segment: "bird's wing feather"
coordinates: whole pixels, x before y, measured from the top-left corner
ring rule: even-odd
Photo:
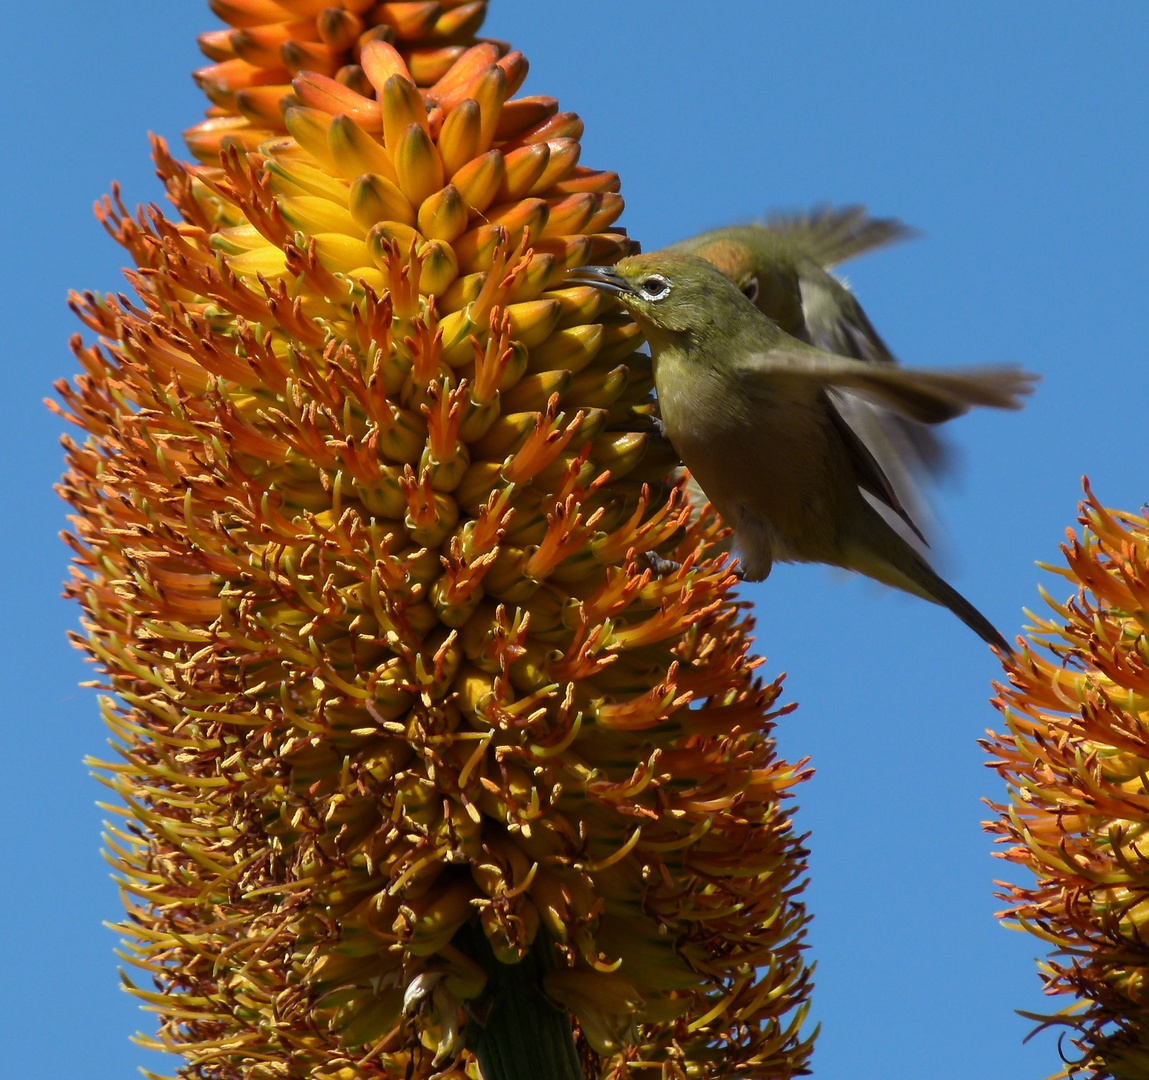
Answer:
[[[824,351],[874,364],[895,364],[896,360],[869,320],[860,304],[846,286],[821,268],[806,264],[799,281],[806,332],[801,339]],[[900,425],[898,440],[923,468],[935,474],[945,473],[950,463],[949,449],[937,434],[920,424],[898,416],[894,421]]]
[[[918,231],[895,219],[876,219],[869,216],[864,206],[855,205],[837,208],[821,206],[808,213],[770,215],[765,222],[766,227],[789,240],[824,267],[830,267],[872,250],[919,235]]]
[[[905,469],[900,470],[898,486],[893,483],[880,463],[870,442],[878,442],[878,451],[889,446],[888,432],[884,430],[896,417],[838,388],[830,387],[826,392],[829,414],[847,449],[859,486],[892,510],[925,545],[929,542],[906,507],[898,488],[911,497],[915,494],[911,478]],[[883,458],[896,464],[900,461],[896,453],[885,453]]]
[[[784,346],[745,356],[739,366],[740,374],[768,391],[771,385],[780,388],[787,384],[808,384],[809,388],[835,386],[853,391],[919,423],[937,424],[963,414],[975,406],[1021,409],[1021,396],[1030,393],[1038,377],[1016,366],[996,366],[942,371],[869,364],[829,354],[794,342],[792,346]]]
[[[872,325],[858,301],[844,285],[819,267],[805,264],[798,279],[804,319],[811,344],[824,351],[870,363],[893,364],[895,359]]]

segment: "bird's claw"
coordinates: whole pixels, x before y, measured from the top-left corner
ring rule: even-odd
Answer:
[[[657,398],[651,393],[641,405],[632,408],[627,418],[610,425],[606,430],[613,431],[639,432],[649,434],[653,432],[656,436],[669,443],[665,425],[661,418],[658,408]]]
[[[643,552],[643,557],[656,576],[663,577],[681,570],[683,563],[665,558],[652,551]]]
[[[665,426],[661,420],[653,416],[638,414],[632,414],[631,416],[611,424],[605,429],[610,432],[641,433],[657,438],[669,445],[670,444],[665,432]]]

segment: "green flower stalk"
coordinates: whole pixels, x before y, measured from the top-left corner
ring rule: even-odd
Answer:
[[[1044,594],[1055,615],[1035,621],[1030,643],[1005,662],[1011,683],[996,700],[1009,729],[983,744],[995,756],[991,764],[1009,785],[1009,802],[994,808],[999,816],[986,827],[1006,846],[999,856],[1030,871],[1036,879],[1032,885],[1001,884],[1009,906],[1002,916],[1054,948],[1039,970],[1047,995],[1076,999],[1058,1012],[1031,1016],[1043,1026],[1064,1026],[1071,1033],[1065,1068],[1056,1075],[1138,1080],[1149,1075],[1149,1013],[1146,1008],[1149,949],[1145,928],[1149,912],[1149,854],[1145,836],[1149,821],[1149,651],[1149,521],[1145,516],[1104,509],[1087,485],[1079,517],[1083,532],[1063,545],[1067,566],[1056,571],[1073,585],[1077,593],[1063,604]]]
[[[97,213],[132,258],[134,298],[82,294],[72,304],[99,344],[72,343],[84,373],[57,388],[84,442],[66,441],[75,569],[69,590],[84,608],[81,645],[97,664],[116,756],[99,764],[123,821],[108,832],[108,852],[124,891],[130,988],[159,1019],[151,1045],[180,1055],[182,1077],[246,1080],[528,1076],[791,1077],[807,1068],[804,855],[784,801],[807,771],[777,759],[771,735],[781,685],[758,679],[745,618],[709,510],[691,520],[669,456],[644,417],[652,378],[637,329],[608,296],[564,281],[568,269],[625,255],[617,175],[578,165],[581,122],[548,97],[514,97],[528,70],[522,54],[474,37],[484,5],[223,0],[212,6],[233,28],[209,35],[211,116],[188,135],[200,165],[180,164],[157,139],[154,160],[179,217],[106,199]],[[682,564],[659,577],[647,552]]]

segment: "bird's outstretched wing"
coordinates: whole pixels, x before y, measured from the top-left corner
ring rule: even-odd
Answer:
[[[786,238],[823,267],[831,267],[864,253],[920,235],[919,231],[896,219],[871,218],[862,204],[836,208],[829,206],[818,207],[808,213],[772,214],[762,223],[765,227]]]
[[[799,281],[804,318],[804,341],[823,351],[877,365],[894,365],[897,361],[866,315],[862,307],[849,289],[828,272],[808,261]],[[895,435],[892,429],[888,432],[912,457],[914,466],[937,475],[946,473],[951,461],[950,449],[939,435],[922,425],[897,416],[893,421],[900,428]]]
[[[869,320],[856,298],[842,283],[819,267],[811,267],[800,274],[799,283],[804,321],[809,343],[823,351],[873,364],[895,364],[896,360]]]
[[[976,406],[1020,410],[1023,396],[1031,393],[1039,377],[1017,366],[1007,365],[945,370],[911,369],[886,365],[872,365],[796,344],[789,346],[747,356],[739,366],[740,374],[761,392],[769,393],[772,386],[782,390],[785,386],[806,384],[808,389],[836,387],[849,390],[922,424],[937,424],[961,415]]]
[[[826,392],[829,415],[844,443],[859,487],[895,513],[924,545],[930,545],[911,512],[920,502],[912,477],[896,447],[897,433],[893,425],[899,418],[842,390],[830,386]],[[888,471],[894,471],[895,480],[891,480]]]
[[[800,258],[798,280],[803,316],[802,340],[824,351],[873,364],[894,364],[898,362],[849,288],[825,267],[882,246],[918,235],[916,231],[895,219],[876,219],[869,217],[864,206],[850,206],[839,208],[823,207],[806,214],[774,217],[764,228],[770,228],[792,246]],[[911,471],[927,470],[937,475],[946,472],[952,458],[946,445],[934,431],[899,416],[883,426],[882,440],[898,444],[903,465]],[[847,422],[853,423],[863,403],[854,398]],[[874,417],[863,415],[868,427],[873,427]]]

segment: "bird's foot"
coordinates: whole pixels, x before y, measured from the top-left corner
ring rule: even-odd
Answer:
[[[650,434],[669,443],[664,424],[660,417],[654,414],[632,412],[629,416],[609,425],[606,430],[612,432],[633,432]]]
[[[652,390],[641,403],[631,407],[626,417],[607,426],[607,431],[628,431],[648,433],[652,432],[663,439],[667,439],[665,427],[660,415],[657,397]],[[649,357],[642,356],[643,359],[649,360]]]
[[[681,570],[683,563],[665,558],[652,551],[646,551],[642,556],[656,576],[661,577],[670,575]]]
[[[683,563],[663,557],[652,551],[646,551],[642,556],[656,576],[662,577],[679,572],[683,568]],[[734,576],[739,582],[745,582],[749,579],[741,566],[737,564],[728,568],[728,572]]]

